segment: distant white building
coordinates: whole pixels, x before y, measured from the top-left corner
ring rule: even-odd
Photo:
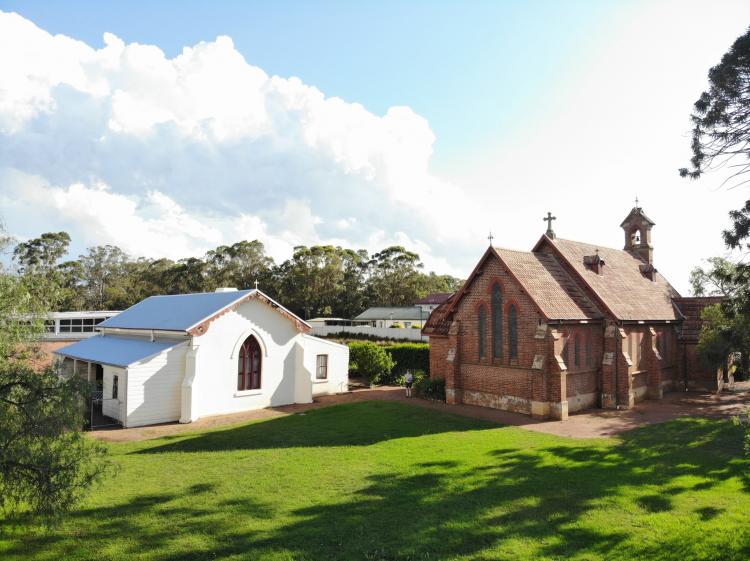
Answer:
[[[45,321],[45,329],[44,340],[76,340],[92,336],[96,334],[96,327],[107,319],[121,313],[118,311],[69,311],[65,312],[52,312],[47,315]]]
[[[257,289],[241,291],[223,289],[218,292],[150,297],[96,326],[100,334],[55,351],[67,371],[92,378],[98,371],[103,385],[103,413],[129,427],[173,421],[190,422],[202,417],[296,403],[310,403],[315,395],[343,392],[348,389],[348,347],[309,335],[310,325]]]
[[[366,310],[353,320],[362,325],[368,325],[379,328],[387,328],[398,326],[405,328],[417,327],[421,328],[429,316],[429,313],[424,312],[418,307],[373,307]]]

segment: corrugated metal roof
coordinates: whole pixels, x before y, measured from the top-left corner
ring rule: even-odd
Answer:
[[[414,320],[427,319],[427,315],[419,307],[372,307],[359,315],[354,319],[359,320]]]
[[[185,343],[184,341],[156,342],[110,336],[95,336],[54,351],[59,355],[87,361],[121,367],[126,367],[138,361],[157,354],[167,349]]]
[[[151,296],[115,316],[104,321],[98,326],[105,328],[141,329],[185,331],[238,300],[250,294],[252,290],[238,291]]]

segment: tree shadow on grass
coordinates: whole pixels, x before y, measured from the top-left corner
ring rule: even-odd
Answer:
[[[230,428],[201,433],[196,435],[177,435],[159,439],[163,444],[147,447],[134,452],[138,454],[156,454],[168,452],[200,452],[308,447],[365,446],[396,438],[416,437],[445,432],[498,428],[497,424],[426,411],[421,408],[395,403],[373,401],[341,405],[308,411],[303,415],[293,415],[264,420]]]
[[[72,513],[72,524],[100,521],[86,537],[90,550],[97,551],[96,542],[110,535],[129,536],[125,555],[152,553],[151,558],[163,561],[233,557],[241,559],[349,559],[416,560],[466,556],[472,559],[639,559],[670,561],[706,559],[746,559],[750,552],[745,527],[722,526],[722,512],[714,506],[677,510],[675,504],[687,492],[694,501],[703,492],[707,501],[716,487],[729,479],[739,479],[743,486],[736,500],[748,501],[748,462],[742,458],[740,431],[727,423],[687,418],[626,433],[618,445],[569,442],[551,438],[550,444],[527,448],[517,446],[489,449],[477,459],[462,461],[460,450],[443,460],[416,461],[403,469],[368,475],[361,490],[321,503],[296,509],[278,525],[261,529],[252,521],[275,516],[273,510],[247,496],[211,505],[208,488],[192,486],[184,491],[207,496],[200,508],[181,506],[178,494],[143,495],[126,503]],[[41,546],[22,544],[10,553],[25,553],[47,559],[76,555],[82,541],[65,536],[49,536]],[[205,537],[201,544],[180,545],[180,540],[196,535]],[[156,516],[165,520],[163,527],[147,522]],[[644,534],[644,526],[669,529]]]

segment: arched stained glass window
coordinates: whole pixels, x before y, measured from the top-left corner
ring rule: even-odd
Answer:
[[[503,301],[501,289],[499,284],[495,283],[492,287],[491,303],[492,323],[492,358],[502,358],[503,354]]]
[[[261,385],[261,377],[262,359],[260,346],[254,336],[250,336],[245,341],[240,349],[238,360],[238,378],[237,387],[238,391],[260,389]]]
[[[478,339],[479,358],[482,359],[486,357],[486,338],[487,320],[487,316],[486,307],[482,304],[479,309],[478,318]]]
[[[517,359],[518,353],[518,342],[517,309],[515,305],[511,304],[508,309],[508,327],[509,349],[509,358],[512,360]]]

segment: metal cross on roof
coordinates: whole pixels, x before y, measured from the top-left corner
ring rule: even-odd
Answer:
[[[257,278],[254,283],[255,285],[255,290],[258,290],[258,283],[259,285]]]
[[[491,231],[490,231],[487,239],[489,240],[490,244],[491,247],[493,244],[494,237]]]
[[[635,198],[635,207],[638,208],[639,208],[639,200],[637,196]]]
[[[543,218],[543,222],[544,221],[548,222],[547,232],[546,233],[549,237],[554,238],[555,236],[554,232],[551,225],[553,220],[557,220],[555,216],[552,216],[551,212],[548,212],[547,217]]]

